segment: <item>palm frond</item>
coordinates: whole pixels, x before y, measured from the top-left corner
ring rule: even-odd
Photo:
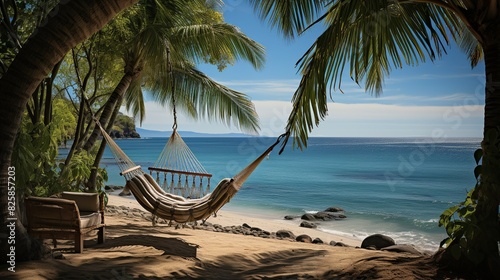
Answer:
[[[314,21],[327,3],[332,1],[320,0],[295,0],[291,1],[285,0],[250,0],[251,4],[261,19],[268,21],[271,26],[277,28],[287,38],[292,38],[303,31],[306,28]]]
[[[234,125],[239,129],[246,132],[255,133],[259,130],[258,117],[253,104],[247,96],[241,92],[235,91],[214,81],[190,64],[176,65],[173,68],[173,75],[175,86],[175,104],[176,108],[180,108],[185,112],[187,111],[191,117],[198,118],[203,118],[213,121],[220,121],[229,126]],[[155,76],[150,78],[146,85],[157,101],[162,104],[172,106],[172,99],[171,84],[168,79]]]
[[[265,59],[265,54],[264,47],[247,36],[236,27],[226,23],[218,24],[205,24],[182,26],[176,27],[172,29],[169,39],[174,47],[174,52],[179,54],[183,57],[197,63],[202,62],[205,57],[213,57],[217,58],[224,57],[234,60],[245,60],[250,62],[254,68],[259,69],[263,67]]]
[[[458,19],[448,10],[429,4],[381,0],[375,1],[349,0],[351,1],[333,1],[323,18],[327,28],[297,63],[302,79],[292,101],[293,108],[287,124],[287,129],[294,137],[294,145],[301,148],[306,147],[308,135],[328,113],[327,96],[335,90],[341,90],[342,80],[347,73],[356,83],[364,85],[366,91],[378,95],[382,93],[384,80],[394,68],[402,68],[404,64],[414,66],[428,59],[433,60],[446,52],[445,46],[449,43],[448,32],[458,29]]]
[[[484,55],[482,46],[474,35],[462,24],[460,29],[453,33],[455,35],[456,33],[455,40],[458,45],[467,55],[471,64],[471,67],[474,67],[478,65],[478,63],[484,59]]]
[[[164,105],[172,105],[172,82],[175,86],[176,107],[182,110],[192,117],[223,121],[228,125],[232,123],[243,130],[255,133],[258,129],[258,118],[254,108],[247,96],[216,83],[195,68],[194,64],[204,61],[208,58],[214,61],[222,60],[231,63],[237,60],[247,60],[257,69],[264,66],[264,48],[241,32],[236,27],[223,23],[199,24],[204,21],[196,17],[207,10],[207,5],[213,7],[221,4],[219,0],[193,0],[180,7],[178,1],[171,5],[167,5],[169,1],[153,0],[143,0],[142,16],[136,16],[129,22],[135,36],[132,41],[127,44],[124,59],[129,70],[139,72],[142,76],[137,78],[131,85],[126,93],[125,102],[127,108],[142,122],[145,116],[144,99],[141,86],[152,91],[156,99]],[[169,70],[169,60],[174,66],[172,81]],[[206,22],[216,21],[208,19]]]
[[[141,125],[145,118],[146,112],[143,93],[141,85],[141,77],[138,77],[132,81],[129,87],[125,93],[124,99],[125,105],[126,110],[132,113],[133,117],[138,118]]]

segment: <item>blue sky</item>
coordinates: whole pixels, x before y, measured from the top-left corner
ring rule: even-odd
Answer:
[[[338,91],[333,93],[329,105],[329,116],[312,132],[311,136],[350,137],[437,137],[481,137],[482,133],[484,98],[484,63],[472,70],[466,57],[453,43],[447,50],[448,54],[433,62],[428,61],[415,67],[405,66],[401,69],[393,70],[386,79],[383,93],[379,98],[364,92],[363,85],[357,85],[348,78],[342,80],[342,93]],[[243,32],[266,48],[266,63],[264,69],[254,70],[250,64],[244,61],[240,61],[220,72],[213,65],[201,65],[199,68],[215,80],[233,89],[246,93],[254,103],[260,118],[261,129],[260,136],[275,136],[283,132],[291,107],[291,98],[300,80],[295,63],[314,41],[321,31],[321,26],[316,27],[299,38],[292,40],[286,40],[276,31],[260,20],[244,0],[228,0],[224,9],[225,22],[238,26]],[[171,110],[163,108],[151,102],[147,102],[147,114],[141,128],[157,130],[170,130],[172,122]],[[239,132],[235,126],[228,127],[223,124],[189,119],[181,115],[179,119],[179,130],[185,130],[209,133]]]

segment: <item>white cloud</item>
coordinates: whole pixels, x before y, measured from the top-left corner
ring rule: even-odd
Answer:
[[[310,136],[355,137],[429,137],[437,130],[445,131],[447,137],[480,137],[483,123],[483,105],[443,106],[408,106],[377,104],[355,104],[329,103],[329,114],[313,132]],[[287,101],[254,101],[260,120],[261,127],[260,136],[275,136],[283,133],[291,108],[291,103]],[[157,130],[170,130],[173,122],[173,117],[170,109],[164,108],[153,102],[146,102],[147,112],[142,128]],[[179,130],[185,130],[206,133],[234,133],[239,132],[235,126],[228,127],[218,122],[210,122],[203,120],[197,121],[179,114],[178,118]]]
[[[482,128],[483,107],[479,105],[465,106],[407,106],[376,104],[340,104],[337,103],[329,105],[329,115],[323,123],[313,132],[313,136],[342,136],[365,137],[430,137],[437,130],[441,130],[445,132],[448,137],[480,137]]]

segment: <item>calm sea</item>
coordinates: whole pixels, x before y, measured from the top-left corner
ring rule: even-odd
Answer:
[[[445,231],[437,225],[440,214],[449,207],[463,200],[467,191],[475,185],[473,152],[480,146],[480,139],[466,139],[380,138],[311,138],[306,150],[293,150],[290,144],[281,156],[277,154],[278,147],[259,167],[225,209],[262,215],[272,219],[281,219],[286,215],[300,215],[307,212],[321,211],[331,206],[343,207],[348,218],[344,220],[320,223],[320,230],[361,239],[371,234],[380,233],[389,235],[398,243],[413,244],[422,249],[436,250],[441,240],[446,237]],[[208,172],[213,173],[212,186],[224,177],[232,177],[276,140],[272,138],[184,138],[185,141]],[[116,140],[118,144],[133,161],[145,170],[155,162],[166,142],[166,138]],[[108,169],[109,184],[122,186],[125,182],[108,150],[100,166]]]

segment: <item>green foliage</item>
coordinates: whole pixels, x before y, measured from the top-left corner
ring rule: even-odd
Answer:
[[[439,226],[445,228],[448,236],[441,242],[440,246],[447,248],[453,258],[458,261],[464,259],[476,266],[483,261],[486,256],[485,252],[489,252],[488,248],[483,248],[488,244],[481,241],[482,237],[486,234],[480,224],[477,214],[478,195],[481,182],[481,175],[482,165],[480,163],[483,153],[482,149],[477,149],[474,154],[475,161],[478,164],[474,170],[474,174],[477,182],[474,188],[469,191],[465,200],[459,204],[452,207],[446,210],[440,215]]]
[[[71,139],[74,135],[76,130],[76,117],[69,101],[61,98],[56,98],[53,102],[53,118],[52,123],[56,126],[55,136],[59,145],[63,144],[66,145],[67,140]]]
[[[134,119],[126,115],[119,113],[116,118],[114,124],[114,125],[119,127],[123,131],[131,131],[135,130],[135,124]]]
[[[85,190],[85,184],[90,176],[93,167],[94,157],[95,152],[92,153],[82,150],[74,154],[69,164],[65,166],[61,162],[59,166],[62,171],[59,175],[58,180],[59,184],[57,184],[58,189],[54,189],[52,193],[56,193],[64,190],[81,191]],[[105,169],[99,168],[98,173],[96,184],[98,189],[104,186],[104,182],[108,180],[107,172]]]
[[[36,190],[42,186],[48,186],[53,184],[56,174],[55,165],[58,149],[56,138],[53,133],[54,129],[52,129],[53,124],[46,126],[41,123],[36,124],[32,124],[28,121],[24,121],[15,143],[12,159],[13,164],[16,168],[17,173],[16,178],[21,191],[29,195],[33,195],[37,194]]]
[[[64,191],[78,191],[83,190],[85,182],[90,174],[94,157],[90,154],[86,152],[82,152],[76,153],[70,163],[65,167],[58,157],[59,140],[61,139],[61,127],[64,127],[65,122],[61,123],[56,122],[59,118],[54,118],[54,121],[47,126],[42,123],[34,124],[26,120],[23,121],[21,130],[18,134],[15,144],[12,159],[13,164],[16,168],[16,177],[19,194],[41,196],[49,196]],[[99,169],[97,181],[99,187],[104,185],[107,180],[107,172],[103,169]]]
[[[132,118],[119,112],[114,122],[114,124],[110,132],[111,137],[122,138],[137,138],[141,136],[136,132],[135,120]]]
[[[15,57],[23,45],[35,30],[37,28],[41,25],[42,21],[52,9],[54,7],[61,1],[57,0],[31,0],[19,1],[0,1],[0,10],[3,10],[0,14],[0,77],[4,74],[8,67]]]
[[[93,158],[88,152],[84,151],[79,151],[81,152],[75,153],[69,165],[63,166],[61,163],[60,167],[62,171],[60,175],[60,180],[66,183],[66,188],[70,190],[77,190],[81,188],[84,184],[87,179],[90,175]]]

